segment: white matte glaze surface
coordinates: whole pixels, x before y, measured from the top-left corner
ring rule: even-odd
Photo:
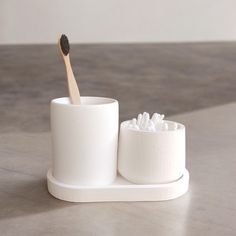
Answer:
[[[183,174],[185,167],[185,129],[184,125],[177,123],[177,129],[175,130],[159,131],[155,132],[127,129],[126,121],[121,123],[120,130],[119,144],[118,161],[118,169],[120,174],[131,182],[139,184],[150,184],[167,183],[179,179]],[[169,121],[165,121],[171,126],[175,122]]]
[[[122,176],[118,175],[115,181],[111,184],[107,186],[91,186],[69,185],[58,182],[52,175],[49,169],[47,176],[48,191],[55,197],[62,200],[73,202],[95,202],[118,201],[161,201],[173,199],[179,197],[187,192],[189,184],[189,174],[187,170],[185,170],[182,176],[176,181],[170,183],[164,184],[140,185],[133,184],[126,180]]]
[[[60,98],[52,100],[51,105],[51,125],[53,157],[53,164],[52,173],[55,179],[64,184],[81,185],[106,185],[112,183],[116,177],[117,169],[117,153],[118,131],[118,103],[115,99],[96,97],[81,97],[82,105],[72,105],[67,98]]]

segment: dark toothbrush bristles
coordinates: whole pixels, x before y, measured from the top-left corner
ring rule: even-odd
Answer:
[[[66,35],[62,34],[60,40],[60,46],[62,51],[65,56],[68,55],[70,48],[69,41]]]

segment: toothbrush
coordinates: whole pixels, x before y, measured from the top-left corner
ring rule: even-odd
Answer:
[[[69,42],[67,36],[63,34],[59,40],[59,49],[61,53],[62,57],[64,61],[66,70],[67,78],[69,93],[70,100],[72,104],[81,104],[80,97],[79,89],[78,88],[77,83],[74,76],[71,65],[70,60],[69,54],[70,48]]]

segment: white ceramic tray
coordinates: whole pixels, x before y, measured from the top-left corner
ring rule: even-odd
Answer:
[[[96,202],[119,201],[161,201],[173,199],[179,197],[187,192],[189,184],[189,172],[185,169],[184,173],[182,177],[176,181],[170,183],[162,184],[140,185],[131,183],[119,175],[116,179],[111,185],[103,186],[81,186],[69,185],[58,182],[52,175],[51,169],[48,171],[47,176],[48,191],[55,197],[59,199],[71,202]]]

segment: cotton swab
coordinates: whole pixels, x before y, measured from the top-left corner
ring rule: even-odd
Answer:
[[[127,123],[127,127],[134,130],[138,130],[154,132],[160,131],[177,130],[178,128],[178,127],[177,123],[173,122],[169,123],[164,120],[164,114],[162,114],[154,113],[150,119],[150,117],[149,113],[145,112],[142,114],[138,114],[138,117],[131,120]]]

